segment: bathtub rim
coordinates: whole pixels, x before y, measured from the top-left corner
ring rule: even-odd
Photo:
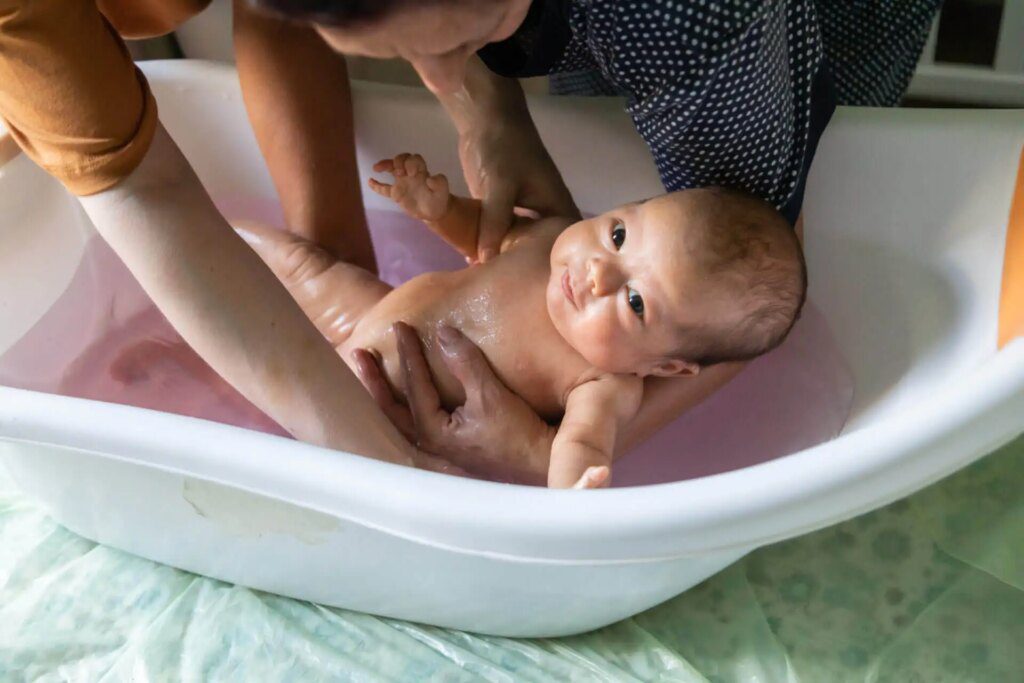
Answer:
[[[1007,406],[1020,406],[1024,415],[1024,342],[1018,338],[961,379],[962,392],[951,385],[907,414],[874,422],[829,442],[754,466],[691,480],[586,493],[550,491],[485,482],[464,481],[369,460],[292,441],[211,422],[140,409],[0,387],[0,439],[56,445],[152,466],[155,456],[179,455],[179,473],[271,497],[409,538],[463,552],[493,553],[525,560],[645,561],[767,543],[832,524],[906,495],[955,471],[1024,430],[1024,421],[1006,416]],[[229,65],[174,60],[143,65],[151,81],[177,82],[200,76],[204,85],[238,87]],[[260,482],[220,451],[250,444],[268,462],[287,455],[314,465],[309,471],[291,466],[284,472],[296,481],[281,481],[281,472],[262,462],[267,478]],[[131,435],[96,433],[116,420],[132,426]],[[388,491],[377,499],[358,489],[367,480],[378,482],[375,491]],[[438,492],[430,497],[446,501],[443,509],[419,495],[425,485]],[[56,430],[39,418],[53,415],[70,418]],[[983,422],[1000,425],[994,438],[983,432]],[[319,490],[320,498],[312,502],[298,495]],[[201,445],[187,434],[209,435]],[[374,90],[406,90],[398,86],[374,86]],[[862,490],[874,479],[879,485],[871,492]],[[145,451],[147,458],[117,455]],[[318,479],[325,464],[331,471],[326,479]],[[338,488],[323,491],[328,480]],[[83,443],[106,446],[87,449]]]
[[[902,420],[885,420],[808,449],[745,468],[691,480],[589,492],[563,491],[463,479],[399,466],[223,424],[127,406],[0,387],[0,439],[51,445],[173,472],[266,496],[410,540],[459,552],[527,562],[657,562],[705,552],[722,552],[765,544],[821,528],[898,499],[961,468],[1016,436],[1024,426],[987,433],[986,421],[1008,419],[1000,414],[1015,403],[1024,406],[1024,338],[1016,340],[986,363],[954,392],[952,387]],[[104,428],[110,424],[124,425],[120,432]],[[940,448],[955,437],[957,448]]]

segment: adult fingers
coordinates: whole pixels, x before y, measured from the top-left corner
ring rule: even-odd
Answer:
[[[502,240],[510,227],[513,216],[514,200],[512,193],[504,191],[490,193],[482,199],[482,208],[478,238],[478,259],[484,263],[498,254]]]
[[[441,409],[440,399],[429,370],[419,338],[413,328],[402,322],[398,322],[393,327],[405,385],[404,389],[417,433],[420,439],[429,439],[441,428],[441,423],[447,420],[447,413]]]
[[[392,198],[393,185],[382,183],[370,177],[368,184],[371,190],[376,193],[387,198]]]
[[[408,408],[397,401],[389,385],[386,380],[375,356],[365,349],[355,349],[351,355],[355,365],[355,374],[374,400],[392,423],[397,427],[410,442],[414,443],[416,439],[415,430],[411,413]]]
[[[452,327],[445,325],[438,330],[437,336],[443,359],[450,372],[462,385],[465,391],[467,403],[482,401],[482,391],[489,385],[504,387],[493,371],[482,351],[459,331]]]

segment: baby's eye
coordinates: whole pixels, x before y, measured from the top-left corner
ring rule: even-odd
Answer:
[[[630,307],[637,316],[642,320],[644,316],[644,303],[640,294],[628,286],[626,292],[628,302]]]
[[[626,238],[626,231],[624,227],[621,223],[616,223],[613,227],[611,233],[611,239],[617,250],[621,248]]]

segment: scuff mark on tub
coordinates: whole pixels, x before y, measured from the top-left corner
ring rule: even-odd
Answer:
[[[341,527],[340,520],[329,515],[227,486],[201,480],[185,478],[183,485],[182,496],[198,515],[238,536],[258,538],[266,534],[278,534],[291,536],[304,543],[314,545],[326,542],[329,533],[339,531]]]

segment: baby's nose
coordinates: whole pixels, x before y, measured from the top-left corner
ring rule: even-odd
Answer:
[[[591,291],[594,296],[605,296],[617,292],[623,283],[621,271],[614,265],[603,259],[592,259],[589,265],[589,272],[591,283]]]

